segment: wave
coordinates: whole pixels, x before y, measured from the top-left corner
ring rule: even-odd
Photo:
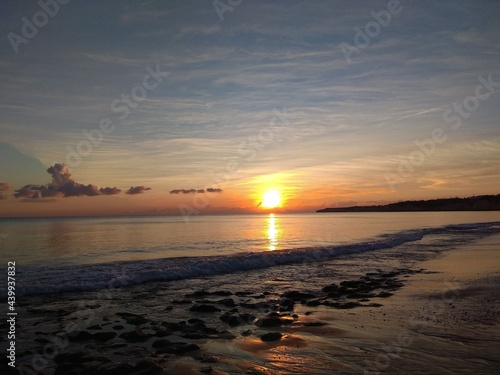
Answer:
[[[499,222],[486,223],[450,225],[444,227],[409,230],[381,235],[373,241],[341,245],[289,249],[276,251],[239,253],[231,255],[219,256],[167,258],[161,259],[106,263],[91,265],[81,265],[42,267],[17,267],[16,276],[16,296],[97,290],[134,285],[155,281],[169,281],[259,269],[287,264],[324,261],[346,254],[355,254],[392,248],[420,240],[426,236],[435,234],[452,236],[463,235],[473,238],[483,234],[499,233]],[[0,299],[6,299],[7,293],[3,285],[0,290]]]

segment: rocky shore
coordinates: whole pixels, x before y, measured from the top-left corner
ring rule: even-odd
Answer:
[[[180,298],[165,302],[164,315],[161,319],[158,313],[150,314],[146,307],[160,297],[156,294],[136,296],[144,300],[144,313],[128,312],[125,305],[117,311],[105,301],[101,303],[86,303],[86,308],[95,313],[83,317],[77,304],[71,303],[61,307],[62,303],[55,300],[42,306],[26,306],[24,320],[31,321],[35,328],[29,350],[19,353],[19,359],[25,363],[19,368],[25,373],[62,374],[66,375],[89,374],[168,374],[168,367],[180,357],[188,357],[197,362],[197,371],[203,373],[217,373],[214,364],[222,360],[211,352],[210,343],[217,340],[230,347],[237,337],[253,338],[272,345],[286,337],[289,332],[298,327],[305,330],[328,325],[325,321],[310,319],[318,305],[335,310],[374,308],[382,306],[382,302],[403,286],[403,277],[424,271],[404,268],[386,272],[369,272],[359,278],[301,290],[291,290],[281,293],[262,292],[258,290],[199,290],[185,294]],[[174,308],[181,311],[185,318],[180,320],[169,319],[169,314]],[[11,373],[10,368],[3,363],[2,373]],[[308,310],[301,314],[296,311],[298,306]],[[52,321],[51,325],[43,324],[48,320]],[[75,329],[67,328],[73,322]]]

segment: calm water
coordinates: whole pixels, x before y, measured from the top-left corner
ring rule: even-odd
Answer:
[[[270,215],[212,216],[193,216],[188,224],[180,217],[65,218],[49,219],[0,219],[0,258],[2,262],[15,261],[20,265],[31,266],[76,265],[180,257],[224,256],[244,252],[262,252],[311,247],[332,246],[376,239],[380,235],[400,232],[404,230],[443,226],[450,224],[489,222],[500,221],[500,212],[441,212],[437,213],[341,213]]]

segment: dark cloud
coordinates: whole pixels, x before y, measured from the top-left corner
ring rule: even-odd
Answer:
[[[68,167],[63,163],[57,163],[47,169],[47,171],[52,177],[51,183],[44,185],[34,185],[32,184],[26,185],[14,192],[14,196],[17,198],[27,198],[34,199],[61,196],[65,197],[86,196],[111,195],[120,193],[121,190],[115,187],[98,188],[97,186],[90,184],[87,185],[79,183],[74,180]]]
[[[10,185],[8,183],[2,182],[0,180],[0,200],[6,199],[6,197],[3,192],[8,190],[10,189]]]
[[[219,188],[208,188],[205,190],[209,193],[218,193],[223,192],[223,190]]]
[[[142,186],[136,186],[134,187],[130,187],[126,192],[126,194],[130,194],[132,195],[136,194],[140,194],[144,192],[144,191],[151,190],[151,188]]]
[[[223,191],[222,189],[216,188],[207,188],[206,190],[202,189],[175,189],[170,191],[170,194],[186,194],[203,193],[207,192],[208,193],[219,193]]]
[[[99,190],[102,195],[113,195],[117,194],[121,192],[121,189],[114,187],[113,188],[109,187],[104,187],[106,188],[100,188]]]

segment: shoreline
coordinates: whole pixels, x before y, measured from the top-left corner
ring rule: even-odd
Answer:
[[[339,257],[329,261],[291,265],[219,276],[210,280],[220,282],[207,289],[205,277],[178,283],[160,282],[79,295],[40,296],[21,303],[19,330],[25,336],[18,341],[18,363],[32,363],[23,367],[26,374],[75,374],[91,372],[95,374],[131,373],[144,374],[314,374],[430,373],[491,372],[499,366],[500,360],[496,353],[500,352],[498,314],[499,292],[494,289],[500,280],[499,252],[500,236],[496,233],[447,250],[422,254],[431,260],[407,259],[396,249]],[[262,336],[271,333],[275,335],[271,341],[263,341]],[[78,326],[73,332],[67,330],[70,324]],[[30,371],[34,362],[39,371]]]

